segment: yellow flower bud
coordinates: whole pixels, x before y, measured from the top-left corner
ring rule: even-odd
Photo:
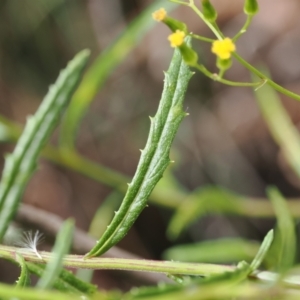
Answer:
[[[165,9],[164,8],[160,8],[160,9],[152,13],[152,17],[154,20],[159,22],[164,20],[167,15],[167,13]]]
[[[213,42],[212,46],[211,51],[215,54],[221,59],[228,59],[231,57],[231,53],[235,51],[236,50],[236,46],[235,45],[230,38],[226,38],[222,40],[217,40]]]
[[[171,47],[178,47],[182,45],[184,41],[185,36],[186,36],[185,32],[180,30],[176,30],[175,32],[170,35],[169,34],[168,40],[170,41]]]

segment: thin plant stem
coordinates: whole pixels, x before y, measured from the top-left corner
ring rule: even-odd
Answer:
[[[238,61],[245,67],[260,78],[264,80],[269,85],[279,92],[296,100],[300,101],[300,95],[293,92],[284,88],[276,83],[250,64],[239,55],[235,52],[236,53],[232,53],[233,57]]]
[[[225,72],[224,68],[223,70],[222,68],[219,72],[218,76],[220,77],[218,78],[222,78],[224,76]]]
[[[182,5],[189,6],[189,3],[181,1],[175,0],[168,0],[171,2]]]
[[[253,18],[253,16],[251,15],[247,15],[247,18],[245,23],[241,29],[232,39],[233,42],[235,42],[239,37],[245,33],[250,25]]]
[[[231,54],[245,67],[260,78],[263,79],[263,83],[267,83],[279,92],[288,96],[296,100],[300,101],[300,95],[288,90],[277,84],[258,70],[246,61],[240,56],[235,52]],[[172,0],[172,2],[188,6],[194,11],[211,30],[219,40],[223,39],[224,35],[219,28],[216,23],[213,24],[205,19],[201,11],[198,9],[193,0],[191,0],[187,3],[175,0]],[[233,82],[222,79],[206,70],[204,66],[195,66],[196,68],[210,78],[219,82],[232,86],[254,86],[250,84],[241,84],[243,83],[234,84]],[[252,20],[252,16],[248,16],[246,21],[242,28],[239,32],[233,39],[233,41],[237,40],[248,28]]]
[[[202,65],[197,64],[192,66],[196,68],[205,75],[213,80],[230,86],[243,87],[252,87],[257,86],[262,84],[262,82],[250,82],[252,83],[244,82],[237,82],[228,80],[221,78],[218,74],[214,74],[209,71]]]
[[[221,274],[227,271],[234,271],[237,267],[232,266],[212,264],[208,264],[186,263],[170,261],[161,261],[138,259],[110,258],[94,257],[95,258],[84,259],[84,256],[74,255],[66,255],[63,261],[63,265],[67,267],[89,269],[101,269],[137,271],[153,272],[171,274],[196,275],[208,276],[211,275]],[[35,254],[28,250],[14,247],[0,245],[0,257],[10,260],[14,260],[17,252],[18,253],[23,256],[25,260],[38,263],[48,263],[53,255],[51,252],[39,251],[42,258],[42,262]]]
[[[191,33],[188,35],[192,37],[192,38],[200,40],[206,42],[207,42],[211,43],[215,40],[201,36]]]
[[[224,34],[223,33],[220,29],[216,21],[215,20],[212,24],[219,33],[220,34],[222,38],[224,38]]]
[[[107,270],[119,270],[136,271],[162,273],[167,274],[182,275],[207,276],[222,274],[225,272],[232,272],[236,270],[237,266],[222,265],[218,264],[196,263],[188,263],[169,261],[160,261],[139,259],[105,258],[97,257],[86,259],[82,256],[76,255],[65,255],[63,262],[63,266],[67,267],[100,270],[98,269]],[[23,249],[1,245],[0,246],[0,257],[15,263],[16,253],[18,253],[23,256],[25,260],[37,263],[41,263],[41,260],[34,254]],[[278,274],[272,272],[264,272],[256,271],[249,276],[254,279],[261,279],[266,282],[276,282],[278,278]],[[48,263],[53,254],[50,252],[40,251],[44,263]],[[291,286],[291,278],[288,276],[282,280],[284,285]],[[292,287],[296,289],[300,289],[300,285],[293,282]],[[267,274],[269,276],[260,276],[260,273]]]
[[[195,6],[194,1],[190,1],[189,5],[188,5],[203,21],[211,30],[219,40],[221,40],[223,39],[223,35],[218,28],[219,27],[213,26],[215,25],[205,19],[204,16],[200,10]]]

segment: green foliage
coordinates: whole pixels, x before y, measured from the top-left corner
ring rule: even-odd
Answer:
[[[96,291],[96,286],[85,282],[81,280],[80,280],[71,272],[67,270],[63,269],[62,269],[57,277],[54,279],[53,284],[53,288],[54,288],[62,292],[70,292],[76,294],[84,294],[91,295],[95,293]],[[33,274],[37,275],[38,277],[42,277],[44,273],[46,265],[37,263],[33,263],[27,262],[26,264],[29,271]]]
[[[19,264],[21,268],[21,272],[16,284],[17,287],[21,287],[28,286],[30,283],[30,273],[28,269],[27,265],[24,259],[21,255],[17,253],[16,255],[16,259]]]
[[[300,158],[299,154],[300,150],[300,137],[299,133],[297,129],[293,124],[291,119],[286,110],[282,104],[280,99],[276,92],[266,84],[255,92],[257,103],[266,123],[268,124],[268,127],[274,139],[281,149],[284,156],[286,160],[297,176],[300,178]]]
[[[251,241],[239,238],[222,238],[215,240],[210,240],[198,243],[185,244],[174,246],[168,249],[164,252],[163,257],[168,260],[182,261],[195,262],[203,262],[226,263],[230,263],[236,261],[253,259],[255,255],[259,248],[259,242]]]
[[[189,81],[192,75],[188,67],[183,61],[178,49],[174,54],[171,64],[168,71],[165,75],[165,81],[164,88],[158,110],[154,118],[151,118],[151,126],[146,146],[142,152],[138,167],[132,181],[128,186],[128,190],[120,208],[116,213],[114,218],[101,238],[96,245],[86,256],[91,257],[101,255],[123,238],[131,227],[138,216],[146,205],[149,196],[157,183],[170,163],[169,154],[170,148],[181,121],[186,115],[182,108],[185,93]]]
[[[231,192],[221,188],[217,187],[209,186],[205,186],[207,187],[197,189],[187,197],[183,203],[179,206],[171,220],[167,230],[167,233],[170,238],[173,239],[177,238],[182,232],[185,228],[198,218],[207,214],[212,213],[222,213],[226,212],[235,213],[239,213],[240,207],[240,200],[238,196]]]
[[[60,115],[66,106],[79,82],[81,75],[86,64],[89,55],[89,51],[85,50],[80,52],[60,75],[55,85],[50,88],[48,93],[35,115],[30,117],[24,130],[22,135],[19,139],[13,154],[7,155],[0,185],[0,241],[4,235],[9,223],[13,217],[18,208],[20,198],[29,180],[36,168],[38,157],[40,152],[58,123]]]
[[[278,272],[282,273],[290,269],[294,265],[296,252],[296,238],[295,227],[294,222],[291,216],[287,206],[286,201],[282,196],[279,191],[275,188],[268,188],[268,195],[273,204],[277,217],[277,228],[276,232],[278,241],[276,252],[276,263],[274,267]]]
[[[58,276],[61,270],[62,266],[62,261],[64,257],[69,251],[71,244],[73,236],[73,232],[74,222],[71,220],[66,220],[58,235],[53,250],[53,254],[42,276],[38,282],[37,287],[44,289],[51,288],[54,282]]]
[[[215,81],[232,86],[255,86],[258,105],[275,141],[279,146],[292,169],[300,178],[300,140],[299,135],[273,89],[300,101],[300,96],[283,88],[244,60],[234,51],[229,54],[260,79],[256,82],[233,82],[224,78],[227,68],[223,68],[218,75],[210,71],[196,60],[197,55],[190,42],[192,38],[211,43],[211,39],[191,34],[186,30],[188,45],[193,54],[192,61],[181,55],[186,53],[179,48],[175,52],[168,71],[165,75],[164,89],[156,115],[151,120],[150,130],[145,148],[142,152],[136,171],[119,209],[113,218],[113,212],[119,203],[120,194],[125,192],[126,176],[87,160],[75,151],[74,144],[77,128],[95,96],[113,70],[121,63],[138,42],[153,25],[149,18],[150,11],[159,8],[164,1],[157,1],[136,19],[120,37],[97,58],[83,78],[77,91],[89,54],[88,50],[81,51],[69,64],[52,87],[34,116],[30,117],[22,134],[19,126],[0,116],[0,142],[18,141],[14,152],[7,156],[0,186],[0,238],[2,239],[18,208],[24,189],[35,170],[41,153],[53,161],[77,171],[115,189],[98,210],[90,227],[90,234],[100,239],[86,256],[68,255],[73,241],[74,221],[67,220],[58,234],[52,252],[33,252],[29,249],[23,249],[0,245],[0,257],[21,267],[16,286],[0,284],[0,299],[111,299],[147,299],[151,300],[198,299],[299,299],[299,278],[290,277],[289,272],[296,262],[297,240],[293,216],[299,216],[299,204],[286,200],[276,188],[268,188],[267,194],[271,201],[262,203],[216,186],[201,187],[190,193],[180,186],[170,170],[166,172],[164,181],[159,182],[170,163],[169,153],[180,124],[186,114],[182,108],[186,89],[192,74],[185,62]],[[117,243],[124,237],[140,214],[151,196],[154,203],[172,209],[174,213],[169,224],[167,234],[172,239],[176,239],[196,220],[209,214],[232,214],[251,217],[277,217],[276,231],[270,230],[261,244],[244,239],[222,239],[172,247],[165,252],[164,256],[168,261],[115,258],[97,258]],[[97,287],[78,278],[64,267],[80,269],[112,269],[163,273],[173,280],[173,284],[165,283],[144,287],[136,287],[125,293],[119,291],[105,292],[97,291]],[[212,31],[222,45],[224,35],[215,22],[217,13],[209,1],[202,1],[203,11],[199,10],[192,0],[183,2],[175,0],[175,3],[187,6],[195,12]],[[258,11],[257,1],[245,1],[246,22],[230,42],[234,43],[250,26],[253,14]],[[63,120],[59,147],[48,146],[44,148],[72,97],[71,103]],[[36,287],[29,287],[31,273],[40,277]],[[263,263],[271,271],[263,272],[259,269]],[[182,24],[187,28],[185,23],[174,19],[174,24]],[[220,61],[222,52],[222,48],[217,54]],[[176,6],[170,3],[165,6],[171,8]],[[231,263],[231,265],[214,264],[210,263]],[[57,4],[48,8],[51,12]],[[103,228],[110,222],[108,229]]]

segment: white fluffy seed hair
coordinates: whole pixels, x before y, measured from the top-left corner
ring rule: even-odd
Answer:
[[[34,234],[33,231],[28,231],[24,232],[20,240],[15,243],[15,245],[25,249],[28,249],[32,251],[41,259],[42,259],[41,255],[38,253],[37,246],[42,242],[43,238],[43,234],[41,233],[37,230]]]

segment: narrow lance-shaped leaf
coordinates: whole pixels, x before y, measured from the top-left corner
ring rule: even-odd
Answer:
[[[176,49],[169,69],[165,76],[164,88],[158,110],[154,118],[151,118],[151,126],[147,142],[145,148],[142,152],[141,157],[136,172],[132,181],[129,185],[127,192],[119,210],[103,235],[96,245],[86,256],[91,257],[101,255],[123,238],[129,230],[147,203],[147,200],[153,189],[162,176],[170,161],[169,154],[170,148],[181,121],[187,115],[182,109],[182,105],[187,86],[192,74],[187,65],[184,63],[178,50]]]
[[[261,245],[259,250],[251,263],[249,273],[251,273],[257,269],[260,266],[269,250],[274,238],[274,234],[273,230],[270,230],[265,237]]]
[[[222,238],[220,239],[210,240],[197,243],[193,242],[193,243],[177,245],[170,248],[166,250],[163,254],[163,258],[169,260],[180,261],[208,263],[230,263],[234,261],[249,260],[253,259],[259,248],[259,242],[253,241],[248,240],[240,238]]]
[[[299,132],[297,128],[293,123],[283,104],[282,105],[279,95],[267,84],[255,91],[256,100],[262,115],[268,127],[273,138],[280,148],[281,149],[286,161],[297,176],[300,178],[300,136]]]
[[[241,197],[228,190],[215,186],[206,186],[197,189],[190,194],[177,209],[172,217],[167,229],[167,234],[170,239],[174,239],[178,237],[191,223],[209,213],[228,213],[239,214],[241,202],[244,199],[240,199]]]
[[[59,275],[62,268],[62,261],[64,257],[69,251],[71,244],[73,236],[74,222],[73,220],[67,220],[63,225],[56,239],[54,247],[52,253],[52,257],[47,266],[43,275],[38,282],[37,286],[42,289],[51,288],[55,281]]]
[[[268,188],[267,192],[268,196],[272,202],[277,218],[277,227],[275,233],[275,241],[276,249],[274,249],[277,256],[276,263],[276,268],[278,272],[284,272],[291,268],[294,264],[296,255],[297,241],[294,222],[287,205],[286,201],[281,194],[276,188]]]
[[[48,139],[56,126],[61,114],[68,103],[72,95],[78,84],[90,53],[87,49],[77,54],[73,60],[68,65],[66,69],[62,72],[53,86],[51,86],[47,95],[38,109],[35,115],[30,117],[22,134],[15,148],[13,153],[7,156],[0,186],[0,240],[2,239],[9,223],[17,210],[21,195],[28,181],[34,172],[39,154]]]
[[[12,285],[0,283],[0,298],[3,299],[8,299],[31,300],[80,300],[85,299],[83,295],[77,295],[66,293],[59,292],[55,291],[43,291],[36,289],[32,287],[25,287],[21,289],[12,289]],[[103,294],[98,298],[101,299],[109,299]]]
[[[82,293],[90,295],[94,294],[97,290],[96,286],[78,279],[73,273],[67,270],[63,269],[60,272],[58,277],[54,280],[52,287],[62,292],[67,292],[75,294],[82,294]],[[47,265],[28,262],[26,264],[30,273],[34,274],[39,277],[42,277],[44,273],[45,269]]]

